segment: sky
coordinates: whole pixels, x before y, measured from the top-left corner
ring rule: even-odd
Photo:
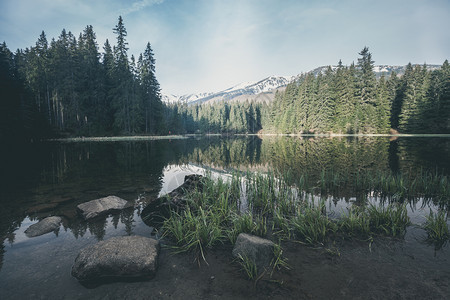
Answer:
[[[357,61],[358,54],[364,47],[368,47],[376,64],[403,65],[414,63],[441,64],[450,57],[450,0],[318,0],[314,1],[294,0],[91,0],[0,0],[0,42],[4,41],[12,51],[34,46],[43,29],[49,41],[53,38],[57,39],[63,28],[77,36],[88,25],[92,25],[96,34],[100,52],[107,38],[113,45],[117,42],[113,30],[121,14],[128,33],[129,56],[143,53],[147,42],[151,43],[156,61],[156,75],[164,94],[181,94],[220,91],[243,82],[260,80],[272,75],[291,76],[309,71],[319,66],[334,65],[341,59],[345,66]]]

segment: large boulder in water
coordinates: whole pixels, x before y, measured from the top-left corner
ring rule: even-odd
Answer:
[[[98,199],[97,199],[77,205],[77,210],[82,216],[85,220],[97,217],[97,216],[109,213],[116,210],[121,210],[128,207],[133,206],[127,202],[127,201],[116,196],[110,196]]]
[[[157,240],[140,236],[125,236],[123,237],[114,237],[82,249],[76,258],[71,273],[75,277],[79,280],[84,282],[89,281],[95,281],[107,279],[144,278],[150,278],[155,275],[158,264],[158,257],[160,246]]]
[[[176,210],[183,209],[185,205],[188,200],[186,197],[187,194],[195,190],[202,191],[204,183],[205,178],[201,175],[195,174],[190,175],[186,175],[184,179],[184,183],[169,193],[156,199],[146,206],[141,213],[141,217],[146,224],[150,226],[157,226],[161,224],[164,219],[170,215],[170,210]]]
[[[51,232],[55,231],[60,228],[60,224],[62,220],[61,217],[55,216],[51,216],[53,217],[48,217],[42,220],[37,223],[32,225],[25,230],[25,234],[29,237],[34,237],[42,235]]]
[[[234,247],[231,254],[235,257],[240,257],[238,256],[246,257],[251,260],[255,263],[258,269],[264,268],[269,266],[271,262],[274,257],[274,247],[275,245],[272,241],[255,236],[244,233],[238,234],[238,236]]]

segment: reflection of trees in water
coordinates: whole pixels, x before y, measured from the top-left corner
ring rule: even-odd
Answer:
[[[134,226],[133,224],[134,220],[134,210],[132,209],[121,210],[120,217],[121,221],[125,226],[125,230],[127,234],[128,235],[132,235]]]
[[[263,138],[262,140],[257,137],[248,137],[250,138],[223,139],[210,143],[208,147],[195,147],[192,152],[186,155],[185,162],[191,162],[225,168],[249,168],[256,165],[269,166],[274,169],[281,171],[290,170],[294,175],[307,174],[318,177],[322,170],[331,170],[346,174],[352,174],[361,170],[388,170],[388,151],[389,143],[388,139],[354,138],[344,139],[334,138],[330,139],[320,138],[305,139],[285,137]]]
[[[186,163],[190,162],[224,168],[233,168],[250,167],[257,164],[261,164],[261,150],[262,140],[257,137],[252,136],[247,138],[229,138],[211,139],[206,145],[202,141],[192,149],[192,152],[187,152],[182,160]]]
[[[112,226],[116,229],[118,228],[119,224],[123,224],[125,231],[127,235],[132,235],[134,226],[133,223],[135,222],[134,217],[134,208],[129,208],[119,212],[115,212],[111,215],[100,216],[90,220],[86,220],[76,219],[71,223],[69,228],[76,239],[84,236],[88,230],[90,234],[94,236],[99,241],[104,239],[108,225],[110,219]]]
[[[107,221],[106,216],[104,217],[99,217],[94,220],[87,221],[87,226],[91,235],[94,235],[99,241],[104,239],[105,234],[105,230],[107,226]]]
[[[270,162],[273,168],[280,171],[290,170],[296,176],[303,174],[307,174],[313,177],[318,177],[323,170],[338,172],[343,175],[348,174],[353,174],[362,170],[386,170],[388,166],[387,162],[388,148],[388,141],[384,140],[352,138],[350,139],[340,139],[336,138],[328,139],[323,138],[315,139],[309,139],[283,138],[263,144],[263,153],[268,156],[263,158]]]
[[[7,172],[4,183],[11,185],[0,190],[0,201],[2,205],[0,212],[0,236],[2,240],[9,239],[14,243],[14,231],[19,227],[31,208],[47,205],[47,210],[37,213],[40,219],[49,215],[62,214],[69,219],[66,229],[70,229],[76,238],[84,235],[88,230],[100,240],[104,237],[106,224],[101,222],[96,225],[78,220],[75,213],[77,204],[97,198],[114,194],[131,201],[145,192],[152,197],[157,195],[162,186],[163,170],[167,165],[192,163],[227,169],[248,170],[271,168],[282,171],[290,170],[292,177],[297,178],[306,172],[313,183],[321,174],[322,170],[333,170],[344,176],[349,176],[361,170],[382,171],[386,170],[399,171],[441,168],[450,174],[450,139],[435,139],[400,138],[392,143],[386,138],[317,138],[265,137],[261,139],[255,136],[233,138],[219,137],[210,137],[198,139],[93,143],[53,143],[31,148],[35,152],[27,154],[21,151],[4,159],[6,163],[2,172]],[[133,210],[112,216],[112,224],[116,229],[122,222],[128,235],[133,232]]]
[[[425,171],[443,173],[450,176],[450,138],[444,138],[398,138],[399,159],[399,163],[401,170],[409,170],[415,172]]]

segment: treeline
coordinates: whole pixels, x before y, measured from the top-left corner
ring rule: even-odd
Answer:
[[[374,69],[374,62],[368,48],[366,47],[361,51],[356,65],[344,66],[340,60],[336,68],[329,67],[323,74],[315,75],[311,73],[303,74],[295,81],[289,84],[284,91],[276,94],[274,102],[270,104],[246,102],[217,102],[212,104],[194,105],[177,104],[171,106],[174,121],[170,123],[173,131],[186,132],[255,133],[262,129],[266,132],[281,133],[345,133],[349,134],[360,133],[389,133],[391,129],[404,133],[450,133],[450,67],[447,59],[439,70],[430,71],[426,66],[408,64],[404,75],[400,76],[393,72],[388,78],[384,75],[377,79]]]
[[[260,131],[278,133],[387,133],[392,129],[405,133],[450,133],[450,66],[447,59],[439,70],[429,71],[426,65],[407,66],[404,75],[400,76],[394,73],[376,78],[372,56],[367,47],[362,50],[356,65],[344,66],[340,60],[338,66],[317,75],[310,73],[304,74],[288,85],[284,91],[277,93],[272,103],[242,102],[219,102],[193,105],[181,104],[164,105],[161,101],[160,87],[155,75],[155,61],[150,42],[136,60],[132,54],[129,59],[126,38],[127,32],[121,17],[113,30],[117,37],[117,43],[113,47],[107,39],[100,54],[92,26],[87,26],[77,39],[71,32],[63,30],[59,38],[48,43],[45,33],[41,34],[35,46],[11,53],[4,42],[0,47],[0,78],[1,92],[0,138],[20,137],[28,140],[52,135],[83,136],[188,133],[255,133]]]
[[[439,70],[428,71],[426,65],[421,66],[408,64],[404,75],[400,77],[393,73],[387,79],[383,74],[378,81],[374,72],[374,62],[368,48],[366,46],[360,53],[357,65],[343,66],[341,60],[335,70],[330,67],[322,74],[315,76],[311,73],[302,75],[297,81],[289,84],[284,92],[277,94],[270,113],[270,122],[264,126],[268,130],[285,133],[322,133],[326,132],[343,133],[388,133],[391,128],[403,133],[450,133],[450,67],[447,59]]]
[[[97,41],[92,26],[87,26],[77,39],[71,32],[62,31],[58,39],[52,39],[49,43],[43,31],[35,46],[11,53],[4,42],[0,47],[2,86],[2,114],[0,129],[2,135],[9,136],[13,133],[20,134],[19,127],[26,131],[37,128],[41,134],[45,132],[49,134],[50,127],[55,132],[73,136],[88,135],[110,135],[143,133],[156,134],[165,131],[163,119],[164,108],[160,98],[160,87],[155,75],[155,61],[150,43],[146,47],[144,52],[137,59],[132,55],[129,59],[126,39],[127,33],[122,18],[119,17],[118,23],[113,30],[117,37],[117,44],[112,46],[107,39],[103,48],[103,54],[99,53]]]
[[[211,104],[179,105],[171,105],[170,107],[175,114],[177,122],[173,122],[173,128],[179,128],[178,131],[190,133],[225,133],[232,134],[255,133],[262,129],[262,125],[264,122],[265,115],[262,113],[268,111],[268,104],[255,103],[247,101],[243,102],[230,102],[222,101]]]

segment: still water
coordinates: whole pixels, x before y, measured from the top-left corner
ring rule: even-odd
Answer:
[[[165,264],[175,267],[176,258],[172,258],[163,250],[161,272],[151,283],[117,283],[90,289],[83,287],[70,274],[71,267],[79,250],[88,245],[115,236],[132,235],[155,236],[156,230],[144,224],[140,217],[141,210],[148,202],[180,185],[185,174],[211,172],[216,176],[227,176],[234,172],[279,170],[289,172],[293,178],[306,172],[311,180],[316,180],[322,170],[338,170],[343,174],[350,174],[358,170],[405,172],[435,172],[450,175],[450,138],[401,138],[394,140],[384,137],[332,138],[266,137],[249,136],[236,138],[211,137],[168,140],[113,142],[48,143],[6,152],[2,157],[0,200],[0,299],[27,299],[134,298],[196,297],[221,296],[243,296],[240,286],[248,283],[236,283],[231,287],[208,286],[199,293],[180,292],[176,287],[183,288]],[[438,298],[449,290],[450,268],[450,252],[448,244],[438,251],[423,242],[426,236],[420,227],[430,209],[438,209],[431,203],[418,202],[407,206],[413,225],[409,227],[404,240],[379,246],[378,259],[387,253],[398,259],[391,264],[405,264],[404,271],[412,278],[417,277],[409,262],[402,261],[407,257],[413,256],[424,277],[428,276],[425,270],[430,267],[430,274],[438,274],[443,282],[430,279],[432,283],[423,283],[433,291],[421,289],[427,295],[434,295]],[[135,207],[110,216],[87,222],[80,219],[75,210],[78,204],[109,195],[115,195],[136,203]],[[305,252],[304,259],[310,255],[310,275],[293,273],[289,276],[308,285],[300,295],[295,290],[271,296],[325,297],[322,286],[315,287],[313,277],[324,277],[323,263],[313,266],[312,261],[321,259]],[[52,215],[63,216],[63,223],[58,232],[32,238],[25,237],[24,231],[39,220]],[[384,261],[363,261],[366,257],[363,250],[346,246],[348,255],[354,258],[334,270],[342,278],[356,272],[352,264],[377,264],[382,268]],[[355,198],[347,191],[345,195],[329,196],[336,211],[346,208]],[[357,295],[368,288],[351,289],[341,286],[336,298]],[[192,275],[188,265],[177,275],[185,282],[204,275]],[[232,270],[222,279],[224,283],[236,277],[244,282],[243,277]],[[229,262],[217,260],[216,267],[229,268]],[[405,291],[401,290],[387,296],[403,295]],[[147,294],[150,287],[160,294]],[[206,273],[214,271],[214,258],[211,266]],[[399,271],[387,269],[386,273]],[[345,252],[340,260],[345,261]]]

